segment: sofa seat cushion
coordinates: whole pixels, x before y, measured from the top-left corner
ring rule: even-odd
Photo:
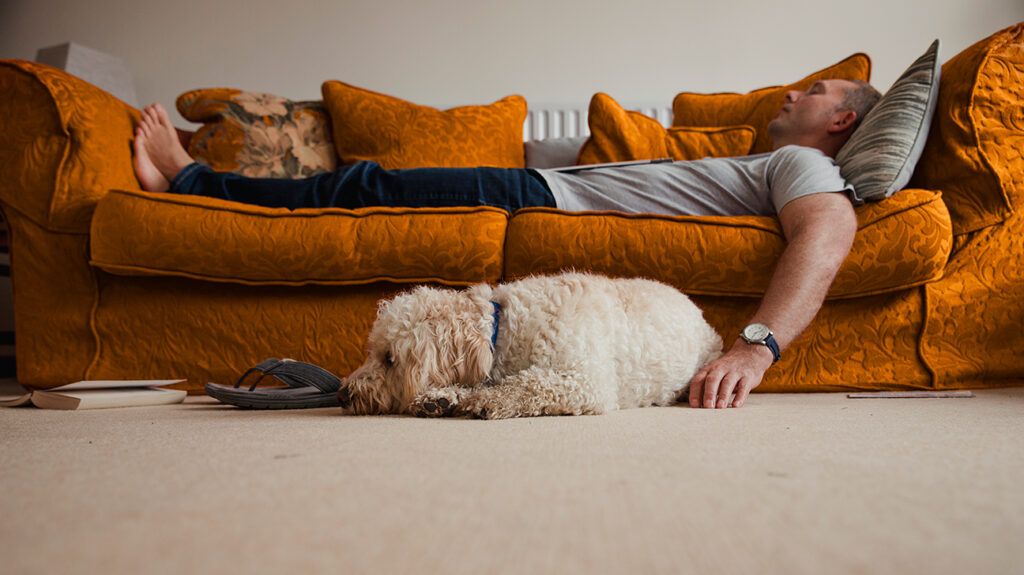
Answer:
[[[498,281],[502,270],[502,254],[508,219],[507,211],[495,208],[367,208],[358,210],[266,208],[209,198],[130,191],[113,191],[98,203],[91,229],[91,265],[117,275],[177,276],[210,281],[260,285],[296,285],[311,284],[350,285],[384,281],[398,283],[433,282],[455,286]]]
[[[505,277],[509,280],[537,273],[553,273],[570,268],[616,276],[647,277],[669,283],[690,294],[750,297],[762,297],[786,242],[777,218],[756,216],[723,217],[671,216],[606,212],[565,212],[548,208],[533,208],[516,212],[510,223],[505,258]],[[839,271],[828,295],[829,299],[844,299],[901,290],[940,279],[953,243],[949,214],[938,192],[911,189],[903,191],[886,200],[857,207],[858,229],[851,252]]]

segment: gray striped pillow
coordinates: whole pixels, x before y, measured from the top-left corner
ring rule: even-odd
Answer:
[[[935,40],[927,51],[910,66],[884,95],[836,156],[843,179],[854,186],[853,199],[858,202],[885,199],[906,186],[923,151],[936,105],[939,88],[940,66],[938,58],[939,40]]]

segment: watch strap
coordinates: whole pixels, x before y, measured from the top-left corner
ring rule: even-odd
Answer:
[[[781,358],[781,354],[780,349],[776,340],[775,339],[773,334],[769,334],[766,339],[765,337],[764,343],[771,351],[773,355],[773,363],[778,362]]]

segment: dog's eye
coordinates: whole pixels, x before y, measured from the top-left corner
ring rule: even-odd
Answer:
[[[384,358],[384,363],[387,368],[391,368],[394,364],[394,360],[391,351],[387,352]]]

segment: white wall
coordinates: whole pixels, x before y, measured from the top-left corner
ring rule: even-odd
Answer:
[[[716,2],[641,0],[600,3],[589,0],[377,0],[371,1],[291,0],[0,0],[0,57],[34,59],[37,48],[72,41],[122,57],[133,71],[140,102],[159,101],[171,108],[177,94],[196,87],[227,86],[270,92],[297,99],[319,99],[321,81],[334,78],[438,107],[489,102],[510,93],[522,93],[534,107],[586,105],[594,91],[604,91],[626,104],[667,105],[678,91],[741,91],[792,81],[857,51],[867,52],[874,61],[873,83],[883,91],[934,38],[941,38],[943,61],[990,33],[1024,19],[1023,0],[849,0],[845,2],[782,0],[720,0]]]

